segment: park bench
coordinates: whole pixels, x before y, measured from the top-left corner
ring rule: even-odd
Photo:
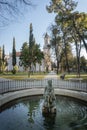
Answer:
[[[62,81],[65,77],[65,73],[60,75],[60,79],[62,79]]]

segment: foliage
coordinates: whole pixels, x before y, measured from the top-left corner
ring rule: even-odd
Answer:
[[[4,64],[5,60],[5,51],[4,46],[3,44],[2,55],[2,61]]]
[[[18,73],[18,66],[16,64],[13,68],[12,73],[15,74],[16,74],[17,71]]]
[[[31,60],[30,59],[31,64],[32,64],[36,65],[34,64],[39,63],[41,64],[41,62],[44,57],[43,53],[40,49],[40,45],[38,44],[34,44],[32,50],[32,56],[31,54],[32,58],[30,58]]]
[[[15,42],[15,38],[13,38],[13,43],[12,56],[12,65],[15,66],[16,64],[16,55]]]
[[[30,29],[29,42],[29,58],[28,56],[29,60],[29,66],[31,70],[31,66],[36,64],[37,62],[40,63],[41,63],[41,59],[42,60],[44,56],[43,57],[43,53],[40,49],[40,45],[35,42],[35,39],[33,35],[33,31],[32,22],[30,25]]]
[[[5,57],[5,49],[3,44],[2,52],[0,58],[0,72],[4,73],[2,72],[6,71],[7,67],[6,69],[7,65],[7,59]]]
[[[80,59],[80,67],[81,71],[87,72],[87,61],[83,55]]]
[[[29,46],[27,42],[25,42],[22,47],[21,49],[20,62],[20,66],[24,66],[25,70],[29,68],[27,67],[31,67],[29,66],[33,64],[34,66],[37,62],[40,63],[41,63],[41,61],[43,57],[43,53],[40,49],[40,45],[38,44],[34,44],[32,48],[32,53],[29,52],[30,48],[29,50]]]
[[[1,68],[2,74],[6,69],[6,62],[2,62],[1,64]]]
[[[32,23],[30,23],[30,27],[29,40],[29,56],[28,63],[30,64],[28,64],[31,69],[31,65],[33,61],[34,55],[33,57],[34,51],[35,40],[33,34],[33,30]]]
[[[2,61],[0,57],[0,59],[0,72],[1,74],[1,69]]]
[[[75,10],[77,6],[77,2],[76,2],[72,0],[51,0],[49,7],[48,5],[47,8],[48,12],[50,13],[54,12],[56,15],[55,19],[56,25],[56,29],[59,30],[63,44],[63,45],[65,49],[65,50],[66,64],[68,70],[69,72],[69,65],[67,50],[67,45],[73,43],[75,43],[76,48],[77,64],[77,71],[80,76],[80,54],[82,46],[83,44],[87,52],[87,45],[86,41],[87,37],[87,14],[85,13],[80,13],[76,11],[73,10]]]
[[[52,33],[51,46],[53,50],[56,57],[57,65],[57,73],[58,75],[59,66],[61,54],[62,46],[61,35],[59,29],[58,30],[57,25],[52,25],[51,29]]]
[[[27,42],[23,43],[21,50],[20,61],[20,66],[24,66],[25,69],[27,69],[29,65],[29,60],[28,62],[29,58],[29,47]]]
[[[73,56],[71,48],[71,46],[72,45],[68,44],[67,43],[66,48],[64,46],[62,49],[60,63],[60,67],[61,65],[60,70],[61,72],[66,71],[67,71],[67,67],[65,53],[65,48],[67,52],[67,57],[69,68],[69,73],[71,68],[72,68],[73,60]]]

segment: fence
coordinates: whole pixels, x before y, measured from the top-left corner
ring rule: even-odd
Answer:
[[[35,80],[36,79],[32,80],[12,80],[4,81],[0,81],[0,94],[1,94],[14,91],[25,89],[28,89],[31,88],[29,89],[34,88],[41,88],[39,87],[43,88],[47,85],[47,81],[50,79],[38,80]],[[67,81],[55,79],[51,79],[52,80],[52,84],[54,87],[55,88],[66,89],[78,91],[87,92],[87,81],[84,82],[80,81],[76,82],[78,81]]]

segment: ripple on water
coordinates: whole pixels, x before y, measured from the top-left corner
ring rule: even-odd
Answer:
[[[0,113],[0,130],[36,130],[72,130],[87,130],[87,106],[82,104],[75,100],[71,98],[64,97],[58,96],[56,102],[57,112],[55,116],[53,115],[43,116],[42,113],[42,109],[43,101],[42,97],[40,98],[29,98],[31,97],[18,100],[16,102],[9,105]]]

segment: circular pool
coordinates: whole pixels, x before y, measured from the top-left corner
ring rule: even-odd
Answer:
[[[57,96],[56,101],[57,112],[56,115],[52,115],[50,114],[46,116],[45,117],[42,113],[43,97],[41,96],[36,96],[38,97],[32,96],[34,97],[30,97],[19,99],[8,104],[4,107],[2,109],[0,112],[0,130],[87,130],[87,106],[81,102],[77,101],[79,100],[75,100],[72,98],[70,98],[62,96]]]

